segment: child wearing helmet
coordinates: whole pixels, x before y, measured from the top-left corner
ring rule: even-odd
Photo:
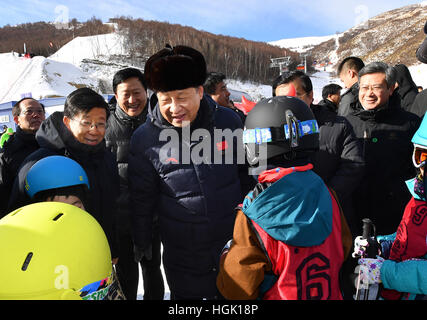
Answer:
[[[77,162],[69,158],[62,156],[49,156],[38,161],[31,167],[26,176],[25,183],[25,188],[26,192],[33,202],[53,201],[69,203],[85,210],[85,204],[89,195],[89,181],[85,171]]]
[[[25,191],[34,203],[43,202],[58,202],[70,204],[84,210],[89,197],[90,186],[87,175],[83,168],[75,161],[67,157],[61,156],[49,156],[39,160],[31,167],[26,176],[25,181]],[[104,279],[99,283],[92,284],[92,286],[84,288],[86,299],[91,299],[95,297],[95,292],[100,297],[104,299],[103,292],[109,293],[105,298],[120,300],[124,299],[120,286],[116,277],[115,270],[113,267],[113,272],[107,280]],[[107,281],[115,281],[113,286],[108,283],[109,290],[99,293],[101,287],[107,288]]]
[[[279,96],[259,101],[247,115],[243,137],[248,161],[252,168],[252,174],[257,176],[258,184],[246,197],[243,204],[238,210],[232,239],[223,250],[217,282],[218,289],[226,299],[246,299],[301,300],[321,299],[342,300],[339,275],[341,266],[351,247],[351,235],[343,214],[332,190],[328,189],[320,177],[312,171],[313,166],[309,162],[309,156],[319,148],[319,130],[313,113],[303,101],[295,97]]]
[[[104,299],[108,294],[113,282],[110,248],[105,233],[99,224],[91,215],[77,207],[66,203],[47,202],[29,204],[12,212],[0,219],[0,255],[2,259],[0,266],[0,300],[81,300]]]
[[[411,140],[414,145],[413,162],[418,172],[414,179],[407,181],[407,185],[412,197],[405,208],[402,219],[398,227],[397,232],[391,235],[377,237],[381,250],[377,259],[360,258],[359,263],[365,268],[361,268],[362,275],[367,283],[382,283],[384,288],[381,292],[381,297],[388,300],[405,299],[419,299],[421,295],[427,295],[427,222],[426,183],[425,168],[427,161],[427,119],[425,118]],[[368,243],[359,241],[356,237],[354,255],[363,257]]]

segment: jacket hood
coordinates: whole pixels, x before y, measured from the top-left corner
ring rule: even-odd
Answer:
[[[293,172],[279,179],[262,192],[253,200],[251,200],[251,193],[246,197],[242,209],[245,214],[256,223],[271,236],[275,239],[290,245],[307,247],[312,246],[319,245],[328,237],[332,230],[332,203],[331,196],[323,181],[313,172],[310,170],[301,172]]]
[[[36,139],[40,147],[50,149],[62,153],[68,152],[84,154],[93,154],[105,151],[105,140],[95,146],[91,146],[81,143],[77,140],[63,123],[63,112],[57,111],[47,118],[41,125],[36,134]]]
[[[399,64],[393,67],[396,71],[396,76],[397,74],[396,80],[399,85],[397,89],[397,91],[402,97],[406,94],[411,91],[418,93],[417,86],[413,80],[409,70],[406,66],[402,64]]]

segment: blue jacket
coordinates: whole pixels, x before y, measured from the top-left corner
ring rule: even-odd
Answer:
[[[235,112],[217,105],[205,96],[201,101],[200,109],[196,118],[191,125],[191,139],[186,138],[188,128],[175,128],[161,116],[158,104],[149,107],[148,121],[136,130],[131,139],[128,171],[131,202],[131,217],[134,242],[138,247],[146,248],[151,241],[153,214],[158,213],[160,232],[164,250],[163,259],[171,291],[178,292],[187,297],[197,297],[197,292],[207,297],[210,293],[202,278],[199,285],[191,282],[184,274],[216,274],[220,252],[224,243],[232,237],[235,215],[234,209],[243,199],[240,183],[238,167],[236,163],[237,151],[236,139],[225,144],[215,139],[214,129],[242,129],[242,123]],[[232,148],[234,152],[232,164],[214,164],[214,157],[221,156],[223,148]],[[203,155],[205,159],[199,164],[189,157],[189,152],[199,155],[201,147],[206,147],[211,150],[211,154]],[[196,134],[196,129],[207,129],[210,136]],[[172,143],[174,137],[179,143]]]

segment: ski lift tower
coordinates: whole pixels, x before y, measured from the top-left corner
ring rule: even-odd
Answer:
[[[304,60],[304,72],[307,73],[307,56],[310,56],[310,54],[306,54],[308,53],[304,54],[301,54],[301,58],[305,59]]]
[[[274,58],[270,58],[271,62],[270,64],[270,68],[277,67],[279,67],[279,73],[280,75],[284,73],[290,71],[288,70],[288,66],[290,63],[291,56],[286,56],[284,57]]]

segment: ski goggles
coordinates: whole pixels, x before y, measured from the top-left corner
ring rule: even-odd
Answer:
[[[296,121],[290,124],[286,124],[281,128],[272,127],[266,128],[262,128],[248,129],[244,130],[243,135],[243,143],[248,144],[246,143],[258,144],[267,143],[277,141],[291,140],[296,138],[296,136],[301,137],[306,135],[318,133],[319,131],[318,125],[316,120],[309,120],[305,121]]]
[[[413,163],[416,168],[420,168],[425,166],[427,159],[427,149],[425,149],[420,146],[415,145],[415,146],[412,159],[413,161]]]

